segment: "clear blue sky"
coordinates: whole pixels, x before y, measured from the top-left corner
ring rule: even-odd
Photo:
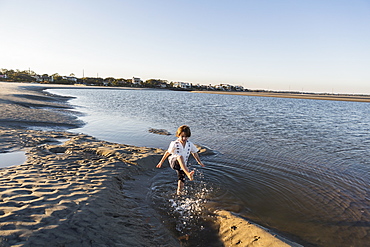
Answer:
[[[69,75],[73,73],[80,78],[84,69],[85,76],[126,78],[139,77],[144,80],[154,78],[205,84],[228,83],[254,89],[291,90],[317,92],[352,93],[363,93],[370,94],[370,0],[364,0],[280,0],[130,0],[103,0],[99,1],[89,0],[0,0],[0,68],[25,70],[30,69],[38,73]]]

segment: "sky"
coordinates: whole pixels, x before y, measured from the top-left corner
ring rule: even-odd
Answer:
[[[30,69],[40,74],[53,74],[68,75],[72,73],[79,77],[105,77],[126,78],[139,77],[143,80],[154,79],[188,82],[205,85],[230,84],[243,86],[249,89],[261,89],[287,91],[370,94],[370,0],[171,0],[52,0],[0,0],[0,68],[26,70]]]

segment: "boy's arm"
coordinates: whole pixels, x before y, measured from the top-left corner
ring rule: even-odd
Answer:
[[[161,167],[163,163],[167,158],[170,154],[167,150],[158,164],[157,164],[156,168],[161,168]]]
[[[206,167],[205,166],[201,160],[200,159],[198,153],[192,153],[192,154],[200,166],[201,165],[202,167]]]

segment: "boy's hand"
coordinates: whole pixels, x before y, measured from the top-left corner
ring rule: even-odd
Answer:
[[[161,168],[162,164],[160,163],[155,167],[157,168]]]

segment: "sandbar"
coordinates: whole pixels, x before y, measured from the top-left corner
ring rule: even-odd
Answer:
[[[370,102],[370,95],[362,95],[330,94],[322,94],[294,93],[290,93],[268,92],[242,92],[220,91],[191,91],[194,93],[202,93],[215,94],[236,95],[245,96],[268,97],[286,98],[303,99],[324,100],[341,101],[364,102]]]

